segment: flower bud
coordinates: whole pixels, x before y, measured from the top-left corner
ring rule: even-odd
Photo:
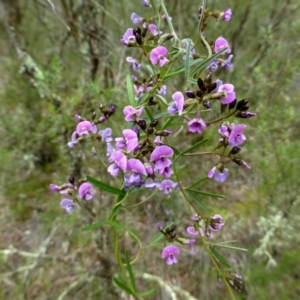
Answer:
[[[185,93],[188,98],[196,98],[196,96],[194,92],[189,90],[190,91],[186,91]]]
[[[237,110],[242,111],[246,111],[250,108],[246,105],[249,103],[249,99],[243,99],[239,101],[238,100],[237,107],[236,106]]]
[[[159,131],[155,132],[155,135],[158,136],[165,136],[163,137],[169,136],[172,132],[168,130],[161,130],[163,131]]]
[[[153,120],[150,124],[150,127],[156,127],[157,126],[159,121],[157,119]]]
[[[203,106],[208,109],[210,109],[211,105],[210,107],[210,101],[205,100],[207,101],[203,101]]]
[[[233,109],[235,106],[237,102],[237,100],[235,99],[230,103],[229,104],[228,108],[229,106],[229,110]]]
[[[238,118],[250,118],[254,116],[256,116],[256,114],[251,112],[245,111],[239,111],[235,116]]]
[[[138,122],[138,124],[142,130],[145,130],[147,127],[146,121],[144,119],[140,119]]]
[[[149,127],[144,131],[148,134],[153,134],[154,132],[154,128],[150,127]]]
[[[198,98],[202,98],[203,94],[204,93],[200,90],[198,90],[197,92],[196,90],[196,95]]]
[[[241,150],[241,148],[237,146],[234,146],[231,150],[229,154],[230,156],[230,154],[234,155],[240,152]]]
[[[157,103],[157,101],[153,98],[155,97],[150,97],[148,100],[148,101],[147,105],[150,106],[156,105]]]
[[[205,77],[204,82],[205,87],[209,87],[212,83],[212,73],[211,72]]]
[[[205,90],[205,86],[203,80],[200,78],[198,78],[197,81],[198,86],[200,90]]]

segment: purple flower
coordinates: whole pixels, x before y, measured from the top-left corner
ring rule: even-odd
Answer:
[[[159,188],[161,192],[162,191],[165,195],[167,195],[171,193],[173,189],[177,189],[179,188],[178,183],[174,183],[174,182],[168,179],[162,181]]]
[[[220,182],[224,182],[226,180],[228,173],[228,168],[224,168],[224,170],[222,171],[217,169],[214,176],[215,181]]]
[[[176,255],[180,254],[180,250],[176,246],[170,245],[164,248],[162,252],[162,257],[163,259],[167,259],[167,264],[170,265],[177,263],[177,260]]]
[[[168,107],[168,111],[170,115],[174,115],[177,111],[178,113],[178,115],[181,116],[183,111],[184,103],[184,97],[182,93],[178,91],[172,95],[172,99],[176,102]]]
[[[135,108],[131,106],[127,106],[123,109],[123,113],[125,116],[125,120],[128,122],[137,120],[136,119],[136,117],[139,117],[142,113],[144,109],[143,105],[140,109],[135,109]]]
[[[218,69],[219,61],[216,59],[212,60],[206,67],[206,68],[211,70],[212,72],[216,72]]]
[[[81,186],[79,188],[78,193],[80,197],[81,198],[87,200],[91,200],[93,198],[94,194],[93,187],[91,183],[86,182],[86,183],[81,184]]]
[[[229,136],[228,141],[228,142],[230,146],[235,146],[243,144],[246,139],[245,135],[241,132],[245,129],[246,125],[240,124],[239,125],[231,124],[231,129],[232,129]]]
[[[226,180],[228,173],[228,168],[224,168],[223,170],[218,169],[215,165],[208,173],[208,178],[210,178],[214,177],[215,181],[220,182],[224,182]]]
[[[172,169],[168,166],[165,167],[161,169],[158,169],[158,173],[159,175],[164,177],[165,178],[170,178],[173,173],[174,173]]]
[[[192,236],[198,236],[199,234],[199,230],[201,235],[201,236],[205,236],[204,230],[203,230],[200,226],[198,231],[196,231],[194,226],[188,226],[186,230],[188,234],[190,234]]]
[[[144,6],[150,8],[153,6],[151,5],[149,0],[142,0]]]
[[[194,133],[195,132],[197,131],[198,133],[202,134],[203,131],[206,126],[205,122],[202,119],[198,118],[194,118],[188,122],[189,130],[189,131]]]
[[[166,157],[168,157],[173,156],[174,152],[171,148],[165,145],[163,145],[155,148],[150,157],[150,162],[154,162],[155,164],[155,169],[158,170],[164,169],[165,167],[169,167],[172,163],[173,162]]]
[[[222,11],[220,15],[223,20],[227,22],[230,21],[232,15],[232,11],[230,8],[228,9],[227,10],[223,12]]]
[[[221,65],[223,66],[221,67],[225,67],[228,71],[229,70],[232,68],[233,64],[232,65],[231,61],[233,57],[233,55],[229,55],[227,59],[223,61]]]
[[[107,142],[105,143],[109,143],[114,139],[110,136],[112,135],[112,131],[111,128],[106,128],[106,129],[99,131],[99,133],[97,134],[101,135],[102,139],[102,141]]]
[[[128,63],[132,64],[132,67],[134,71],[138,72],[140,70],[141,64],[135,59],[131,57],[127,57],[126,59]]]
[[[78,143],[77,138],[77,132],[75,131],[72,133],[71,140],[72,141],[68,142],[68,147],[71,148],[72,148]]]
[[[166,63],[170,61],[166,58],[167,53],[168,55],[168,49],[163,46],[159,46],[150,51],[150,59],[152,64],[154,65],[159,64],[160,68],[161,67],[166,64]]]
[[[157,36],[157,35],[162,33],[162,31],[159,31],[156,25],[154,24],[149,24],[149,27],[148,25],[149,30],[153,36]]]
[[[126,147],[128,153],[135,149],[138,145],[138,140],[136,132],[130,129],[127,129],[123,130],[123,136],[125,137],[116,138],[116,145],[117,151]]]
[[[145,167],[141,161],[137,159],[129,159],[127,163],[127,172],[130,172],[129,182],[134,183],[139,182],[137,183],[141,182],[141,175],[147,175],[147,171],[146,171]]]
[[[133,33],[133,29],[132,28],[128,28],[123,36],[124,37],[120,40],[123,45],[127,47],[134,45],[136,41],[135,37]]]
[[[75,204],[72,200],[68,199],[63,199],[60,203],[61,207],[67,211],[69,213],[71,213],[73,210],[75,206]]]
[[[116,177],[120,174],[119,173],[121,169],[123,172],[126,172],[127,162],[127,158],[125,154],[120,151],[114,151],[110,157],[110,161],[114,163],[108,167],[108,171],[112,176]]]
[[[131,14],[131,19],[134,25],[138,25],[142,22],[143,18],[134,12]]]
[[[162,85],[161,88],[156,92],[161,95],[166,95],[167,91],[167,89],[166,85]]]
[[[80,136],[85,135],[89,135],[91,133],[96,133],[97,129],[96,125],[93,125],[91,122],[87,121],[83,121],[79,123],[78,124],[76,128],[76,133]]]
[[[152,178],[147,178],[145,181],[145,187],[150,189],[151,190],[156,189],[154,188],[159,188],[160,186],[160,181],[156,179],[153,180]]]
[[[57,192],[61,191],[61,187],[60,187],[57,185],[52,183],[51,185],[50,183],[50,189],[53,191]]]
[[[224,104],[228,104],[232,102],[236,99],[236,95],[234,91],[234,86],[231,84],[226,83],[226,84],[221,85],[218,90],[218,92],[226,92],[226,96],[225,96],[221,98],[221,103]]]
[[[210,218],[209,223],[209,229],[214,232],[218,231],[222,228],[225,223],[225,222],[221,215],[217,214],[215,215],[214,216]]]
[[[226,39],[221,36],[215,41],[215,43],[214,47],[215,53],[217,53],[224,49],[224,48],[228,48],[225,52],[226,53],[230,53],[231,51],[231,49],[229,48],[229,44]]]

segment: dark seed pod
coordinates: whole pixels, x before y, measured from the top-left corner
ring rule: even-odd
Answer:
[[[230,154],[234,155],[240,152],[241,150],[241,148],[237,146],[234,146],[231,150],[229,154]]]
[[[144,119],[140,119],[138,122],[139,127],[143,130],[145,130],[147,127],[146,121]]]
[[[234,108],[237,102],[237,101],[235,98],[230,104],[229,102],[229,106],[228,106],[230,110]]]
[[[198,86],[200,90],[205,90],[204,82],[203,81],[201,78],[198,78],[197,81]]]

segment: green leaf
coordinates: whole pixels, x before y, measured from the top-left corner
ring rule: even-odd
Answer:
[[[106,220],[98,222],[97,222],[93,224],[86,226],[82,228],[82,231],[86,231],[98,228],[108,223],[107,222]]]
[[[199,147],[205,143],[210,139],[207,138],[205,139],[204,139],[193,145],[184,151],[180,153],[178,157],[176,157],[176,159],[172,162],[174,163],[181,157],[185,154],[190,152]]]
[[[133,107],[135,107],[137,101],[135,100],[135,96],[134,91],[133,82],[130,74],[127,74],[126,77],[126,81],[128,97],[130,102],[130,105]]]
[[[208,178],[209,177],[205,177],[201,179],[200,179],[190,186],[188,189],[190,189],[207,180]]]
[[[157,289],[154,288],[150,289],[150,290],[139,293],[138,294],[139,296],[145,298],[143,297],[147,297],[154,294],[156,291],[156,290]]]
[[[199,147],[205,143],[210,139],[207,138],[205,139],[204,139],[193,145],[189,148],[182,152],[180,155],[183,155],[192,151]]]
[[[184,64],[180,66],[174,70],[173,71],[173,72],[167,74],[163,77],[163,81],[167,81],[167,80],[171,79],[181,73],[185,70],[185,64]],[[197,58],[199,59],[193,60],[190,62],[190,66],[192,66],[204,60],[203,58]]]
[[[165,98],[159,94],[157,94],[156,97],[157,98],[161,100],[167,107],[168,105],[168,104]]]
[[[215,257],[216,258],[226,267],[229,268],[231,268],[230,264],[227,261],[223,256],[219,253],[218,252],[213,246],[209,245],[209,247],[212,253]]]
[[[204,206],[206,205],[202,203],[191,191],[187,190],[187,192],[190,196],[202,209],[206,211],[208,210],[206,206]]]
[[[202,71],[207,65],[215,59],[224,54],[228,49],[229,48],[224,48],[224,49],[217,53],[213,55],[207,59],[204,60],[190,72],[190,75],[191,77],[197,73]]]
[[[175,118],[168,118],[166,122],[165,122],[161,128],[161,130],[163,130],[169,126],[174,119]]]
[[[123,190],[118,189],[107,184],[103,182],[89,176],[87,176],[87,181],[93,184],[94,186],[99,187],[99,188],[112,194],[119,195],[126,195],[126,192]]]
[[[219,244],[215,244],[214,246],[222,248],[225,248],[239,251],[243,251],[247,252],[249,250],[247,249],[238,247],[226,245]]]
[[[151,239],[150,244],[150,246],[152,246],[159,242],[164,236],[161,232],[159,232]]]
[[[189,78],[190,68],[191,48],[191,39],[188,43],[186,51],[185,68],[184,66],[185,72],[185,77],[188,79]]]
[[[145,110],[151,122],[154,121],[153,115],[152,114],[148,108],[146,107],[145,106]]]
[[[190,189],[187,189],[187,190],[192,192],[195,193],[207,196],[209,196],[217,198],[225,198],[225,196],[213,193],[203,191],[192,189],[188,188]]]
[[[133,291],[136,292],[136,287],[135,280],[133,272],[130,261],[129,257],[128,252],[129,251],[125,250],[125,258],[128,271],[131,284]]]
[[[131,295],[134,295],[135,294],[130,288],[120,281],[115,277],[113,277],[113,280],[116,285],[127,293]]]

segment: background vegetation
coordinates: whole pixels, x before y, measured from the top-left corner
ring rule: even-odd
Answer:
[[[126,101],[127,50],[120,46],[119,41],[126,29],[131,26],[130,15],[132,11],[150,16],[150,10],[144,10],[141,1],[73,0],[0,0],[0,121],[0,163],[1,177],[0,200],[0,299],[128,299],[112,284],[111,277],[119,271],[111,254],[112,248],[108,227],[97,231],[82,232],[81,228],[92,221],[81,213],[66,215],[59,206],[60,198],[49,191],[49,184],[65,182],[68,175],[84,176],[88,174],[103,179],[108,177],[104,168],[95,168],[86,147],[70,151],[66,145],[75,126],[74,113],[89,117],[99,104],[115,104],[118,110],[109,124],[117,136],[122,108]],[[235,85],[239,98],[250,97],[252,110],[258,114],[247,123],[247,141],[243,156],[252,167],[251,171],[232,167],[228,181],[223,184],[207,181],[203,186],[206,190],[223,194],[225,199],[205,197],[201,200],[215,212],[222,212],[227,222],[224,230],[216,235],[217,240],[237,239],[237,245],[250,250],[246,252],[222,251],[244,276],[247,292],[241,299],[298,299],[300,266],[299,246],[300,212],[299,184],[300,124],[299,120],[300,40],[299,0],[275,1],[208,1],[209,7],[219,9],[233,8],[233,17],[230,23],[210,23],[206,34],[213,40],[221,34],[230,41],[234,55],[234,69],[230,72],[219,72],[215,76]],[[171,299],[166,290],[166,283],[190,292],[196,299],[226,299],[226,290],[217,282],[215,273],[202,249],[183,254],[178,265],[169,269],[161,260],[159,249],[148,249],[137,267],[139,290],[157,288],[148,299]],[[156,232],[156,223],[180,219],[184,212],[178,212],[179,199],[158,196],[141,206],[124,209],[122,216],[130,228],[148,242]],[[181,38],[196,36],[198,1],[166,1],[175,27]],[[195,158],[186,162],[187,181],[190,174],[204,177],[212,161]],[[95,209],[103,211],[103,219],[107,216],[111,198],[101,191],[97,191],[97,199],[93,203]],[[124,235],[120,247],[127,248],[134,255],[137,245]],[[186,90],[179,80],[168,85],[169,99],[174,90]],[[183,131],[178,138],[191,145],[195,138]],[[133,205],[146,197],[142,191],[127,205]],[[185,296],[179,294],[178,299],[189,299]],[[148,273],[159,277],[147,277]]]

